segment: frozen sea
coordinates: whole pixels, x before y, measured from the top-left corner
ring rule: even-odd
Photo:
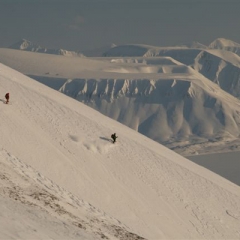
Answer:
[[[236,184],[240,186],[240,153],[239,151],[237,152],[216,153],[211,154],[201,155],[200,155],[185,157],[192,161],[218,174]]]

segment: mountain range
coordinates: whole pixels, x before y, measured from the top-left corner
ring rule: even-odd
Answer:
[[[216,39],[208,47],[196,42],[185,46],[163,47],[157,47],[139,44],[112,46],[99,57],[87,57],[81,58],[52,55],[33,52],[13,49],[0,49],[0,58],[1,62],[29,76],[34,79],[68,95],[88,105],[109,117],[122,123],[185,156],[205,152],[209,149],[214,152],[224,151],[230,149],[239,150],[239,140],[240,114],[239,101],[239,68],[240,58],[235,52],[239,45],[229,40],[223,39]]]
[[[59,55],[68,56],[73,56],[84,57],[84,55],[82,53],[73,51],[69,51],[62,49],[50,49],[43,47],[25,39],[21,39],[21,40],[11,45],[9,48],[14,49],[25,51],[37,52],[42,53]]]

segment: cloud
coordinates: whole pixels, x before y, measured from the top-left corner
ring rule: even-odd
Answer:
[[[69,24],[65,25],[66,26],[70,29],[74,30],[77,31],[75,30],[80,30],[81,26],[84,24],[85,20],[86,19],[82,16],[80,15],[76,15],[78,16],[75,16]]]

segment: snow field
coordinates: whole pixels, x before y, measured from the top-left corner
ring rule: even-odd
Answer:
[[[239,238],[240,195],[239,187],[207,170],[189,161],[159,144],[120,124],[75,100],[34,81],[27,77],[1,64],[0,71],[1,76],[0,87],[2,96],[6,91],[10,91],[10,99],[14,104],[0,106],[2,117],[0,143],[2,148],[1,161],[15,162],[16,166],[24,177],[25,172],[28,176],[26,186],[33,180],[45,184],[52,184],[51,189],[55,189],[57,193],[46,196],[56,205],[56,198],[64,189],[72,195],[90,204],[96,209],[101,209],[100,212],[112,217],[113,222],[126,227],[127,231],[148,239],[188,239],[197,238],[214,239]],[[119,137],[115,146],[107,140],[112,132],[116,132]],[[80,200],[80,213],[76,214],[79,219],[86,205],[82,205]],[[41,196],[48,193],[43,191],[39,194],[32,194],[41,201]],[[25,234],[31,236],[33,232],[21,227]],[[27,170],[27,166],[31,167],[38,174],[34,174]],[[106,235],[112,232],[104,229],[100,232]],[[98,225],[93,223],[91,234]],[[55,211],[49,215],[59,217]],[[106,221],[111,218],[104,215]],[[71,196],[65,192],[67,199]],[[44,178],[49,179],[45,183]]]

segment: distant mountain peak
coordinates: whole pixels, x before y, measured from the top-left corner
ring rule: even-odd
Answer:
[[[30,41],[25,39],[21,39],[21,40],[14,44],[9,47],[9,48],[22,50],[37,49],[41,48],[42,47],[35,45],[37,44],[34,44]]]
[[[209,48],[222,49],[224,48],[235,47],[239,48],[240,46],[240,44],[228,39],[222,38],[218,38],[212,42],[209,46]]]
[[[103,56],[104,53],[117,46],[116,44],[112,43],[110,44],[96,48],[82,51],[85,56],[90,57],[99,57]]]
[[[196,41],[195,41],[181,45],[178,45],[178,47],[182,47],[193,48],[200,48],[204,49],[208,48],[208,47]]]
[[[21,40],[14,44],[9,47],[9,48],[14,49],[18,49],[18,50],[35,52],[51,54],[67,56],[73,56],[84,57],[84,55],[82,53],[78,52],[70,51],[62,49],[49,49],[45,48],[33,43],[30,41],[25,39],[21,39]]]

